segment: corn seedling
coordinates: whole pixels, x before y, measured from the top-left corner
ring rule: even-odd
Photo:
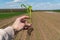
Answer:
[[[21,7],[25,7],[25,8],[27,12],[27,15],[31,18],[28,20],[31,24],[32,22],[32,6],[27,6],[23,4],[21,4]],[[32,27],[28,29],[27,34],[28,32],[26,40],[30,40],[30,35],[32,31],[31,29]]]
[[[29,12],[29,14],[30,18],[32,18],[32,6],[28,6]],[[30,19],[30,23],[32,23],[32,19],[31,19]]]
[[[32,17],[32,6],[27,6],[23,4],[21,4],[21,7],[25,7],[26,10],[28,15],[30,18],[29,22],[32,23],[32,20],[31,22],[32,19],[31,20]]]

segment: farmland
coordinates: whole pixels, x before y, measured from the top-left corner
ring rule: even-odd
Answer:
[[[32,26],[34,30],[32,31],[30,36],[28,35],[27,30],[22,30],[22,31],[18,32],[18,34],[16,34],[14,40],[60,40],[60,18],[59,17],[60,17],[60,13],[59,12],[45,12],[45,11],[44,12],[32,12]],[[6,26],[11,25],[17,17],[21,16],[19,15],[19,12],[12,12],[12,13],[0,13],[0,18],[3,18],[3,19],[0,19],[0,28],[5,28]],[[5,14],[8,15],[8,16],[5,16]],[[1,16],[1,15],[4,15],[4,16]],[[18,13],[17,15],[16,13]],[[3,20],[3,19],[5,19]],[[12,14],[12,15],[11,15]],[[18,15],[18,16],[17,16]],[[8,16],[9,16],[9,17]],[[8,18],[8,19],[7,19]],[[11,21],[10,21],[11,20]]]
[[[32,36],[33,37],[32,40],[60,40],[60,18],[59,20],[60,13],[55,13],[51,12],[53,13],[41,12],[34,12],[32,15],[32,20],[34,29],[35,29],[34,33],[34,37]]]
[[[11,17],[20,15],[26,13],[24,12],[6,12],[8,13],[4,12],[6,13],[0,13],[0,19],[10,18]]]

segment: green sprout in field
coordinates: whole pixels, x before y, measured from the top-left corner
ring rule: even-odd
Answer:
[[[32,6],[27,6],[23,4],[21,4],[21,7],[25,7],[27,14],[30,18],[28,21],[31,23],[32,23]],[[34,28],[30,27],[27,32],[28,34],[27,35],[27,39],[25,40],[30,40],[30,36],[32,31],[34,30],[32,29]]]
[[[26,10],[29,17],[31,18],[32,16],[32,6],[27,6],[23,4],[21,4],[21,7],[25,7]],[[30,18],[30,23],[32,23],[31,19]]]

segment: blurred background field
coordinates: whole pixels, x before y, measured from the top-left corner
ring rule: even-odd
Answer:
[[[19,32],[15,35],[14,40],[59,40],[60,38],[60,17],[59,19],[60,15],[60,10],[32,10],[32,26],[34,30],[32,31],[30,36],[28,36],[28,31],[27,30],[23,30]],[[22,15],[26,15],[27,13],[25,10],[27,9],[22,9],[24,10],[20,9],[2,9],[4,10],[0,9],[0,28],[6,28],[8,26],[13,24],[16,19],[17,18],[21,16]]]
[[[0,13],[0,19],[3,19],[12,17],[20,15],[25,14],[25,12],[9,12],[3,13],[4,12]]]
[[[3,19],[12,17],[20,15],[28,13],[26,11],[26,9],[0,9],[0,19]],[[60,10],[33,10],[33,12],[41,11],[39,12],[43,11],[47,11],[56,12],[60,12]]]
[[[4,10],[0,9],[0,19],[10,18],[15,16],[17,16],[28,13],[25,10],[22,10],[22,11],[13,11],[18,9],[13,9],[13,10],[12,9],[7,9],[7,10],[3,9]],[[12,10],[11,12],[10,10]],[[1,10],[2,10],[2,11]],[[8,11],[9,10],[9,11]]]

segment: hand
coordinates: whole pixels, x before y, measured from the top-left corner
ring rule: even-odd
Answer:
[[[26,19],[30,18],[28,17],[30,16],[22,16],[18,18],[17,18],[15,22],[14,22],[12,26],[14,30],[18,31],[24,28],[24,29],[27,28],[28,25],[28,28],[32,25],[28,23]]]

